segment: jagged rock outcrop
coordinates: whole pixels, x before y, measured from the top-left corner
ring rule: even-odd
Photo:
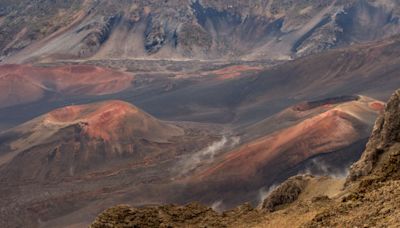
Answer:
[[[386,106],[385,112],[377,119],[372,135],[363,154],[361,159],[352,166],[350,172],[348,179],[348,183],[369,175],[376,178],[383,178],[398,177],[400,173],[400,90],[397,90],[390,99]]]
[[[272,212],[281,206],[292,203],[292,202],[296,201],[306,186],[311,176],[304,175],[301,175],[290,178],[282,184],[278,186],[275,190],[272,191],[264,201],[262,207],[265,211]]]
[[[176,227],[177,225],[188,224],[202,224],[205,226],[222,226],[217,220],[218,214],[210,208],[194,203],[182,207],[170,205],[168,206],[155,207],[141,208],[143,209],[134,208],[124,205],[117,206],[109,209],[102,213],[91,226],[91,228],[114,227]]]
[[[153,206],[141,208],[135,208],[125,205],[121,205],[108,209],[99,215],[96,219],[90,226],[90,228],[121,227],[229,227],[236,226],[243,227],[241,220],[248,221],[246,224],[253,224],[259,220],[260,216],[259,212],[247,204],[241,206],[233,210],[220,214],[210,208],[197,203],[192,203],[185,206],[168,205],[164,206]]]
[[[117,14],[103,19],[99,22],[93,22],[89,24],[84,26],[75,32],[79,33],[89,31],[91,32],[85,36],[81,41],[79,48],[79,57],[88,57],[96,53],[100,48],[103,43],[105,43],[111,34],[113,29],[122,18],[120,14]]]

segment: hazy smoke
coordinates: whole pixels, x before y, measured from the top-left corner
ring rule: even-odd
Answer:
[[[214,211],[221,212],[225,210],[225,208],[223,206],[223,201],[221,200],[222,201],[217,201],[212,204],[211,207]]]
[[[258,198],[258,204],[260,208],[261,208],[264,201],[271,193],[272,192],[279,186],[275,184],[274,184],[267,189],[265,187],[260,189],[259,191]]]
[[[348,168],[342,168],[342,169],[334,167],[328,164],[321,159],[319,158],[314,158],[313,160],[312,158],[310,165],[306,168],[304,172],[301,172],[301,174],[309,174],[314,175],[329,176],[335,178],[343,178],[347,176],[348,174]]]
[[[182,160],[181,165],[178,166],[180,170],[180,174],[184,174],[194,170],[195,169],[200,165],[205,163],[209,163],[213,162],[216,155],[224,149],[230,149],[234,147],[240,143],[240,137],[231,137],[223,136],[220,140],[215,142],[203,149],[193,154],[189,155]]]
[[[303,175],[307,174],[317,176],[328,176],[334,178],[344,178],[348,176],[348,172],[349,172],[348,168],[338,168],[328,164],[320,158],[315,158],[311,160],[306,169],[298,173],[299,175]],[[264,187],[259,190],[258,199],[257,198],[259,207],[261,207],[264,201],[264,200],[280,185],[274,184],[268,188]]]

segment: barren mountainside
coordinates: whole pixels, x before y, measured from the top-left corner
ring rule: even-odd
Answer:
[[[400,87],[400,0],[0,0],[0,228],[44,227],[291,227],[296,224],[300,227],[364,227],[396,227],[400,225],[399,158],[399,91],[392,93]]]
[[[108,1],[104,0],[48,1],[11,1],[1,0],[0,5],[0,48],[3,61],[17,63],[24,62],[51,61],[55,59],[88,58],[102,59],[113,58],[160,59],[208,59],[212,58],[258,60],[256,59],[271,59],[275,60],[290,59],[356,43],[378,40],[397,34],[400,30],[400,12],[397,0],[374,1],[370,0],[354,0],[350,1],[332,0],[293,1],[281,0],[255,1],[241,1],[223,0],[219,1],[193,0],[145,1],[127,0]]]

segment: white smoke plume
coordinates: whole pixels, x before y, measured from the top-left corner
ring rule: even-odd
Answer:
[[[212,209],[217,212],[221,212],[225,211],[225,209],[223,205],[223,201],[222,200],[214,202],[211,206]]]
[[[328,164],[321,159],[319,158],[313,158],[310,163],[306,169],[298,173],[300,175],[308,175],[323,176],[327,176],[338,179],[347,177],[348,175],[349,170],[347,169],[341,169],[333,167]],[[275,184],[274,184],[267,188],[265,187],[260,189],[258,195],[258,207],[259,205],[260,209],[264,201],[279,185]]]
[[[347,176],[349,171],[348,169],[339,169],[332,167],[324,162],[324,161],[318,158],[315,158],[311,160],[311,164],[310,165],[305,171],[300,173],[301,174],[307,174],[316,175],[329,176],[335,178],[343,178]]]
[[[215,141],[210,145],[199,151],[193,154],[189,155],[182,159],[181,163],[182,164],[177,167],[180,169],[180,175],[185,174],[196,169],[200,165],[206,163],[212,163],[214,160],[217,154],[225,149],[231,149],[233,148],[240,143],[240,137],[231,137],[223,136],[219,141]]]
[[[259,191],[258,198],[258,202],[257,204],[259,208],[261,208],[264,201],[271,193],[272,192],[279,186],[275,184],[274,184],[272,185],[267,189],[265,187],[260,189]]]

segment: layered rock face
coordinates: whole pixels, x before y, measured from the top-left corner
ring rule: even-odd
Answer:
[[[399,6],[393,1],[354,0],[350,1],[319,0],[301,1],[272,0],[259,2],[226,0],[220,1],[192,0],[188,1],[179,0],[161,1],[148,0],[144,1],[92,1],[51,1],[31,2],[19,0],[17,4],[2,0],[4,6],[0,5],[1,56],[6,62],[47,61],[56,58],[94,58],[203,59],[215,58],[257,60],[261,58],[278,60],[295,58],[354,43],[376,40],[400,33]]]

